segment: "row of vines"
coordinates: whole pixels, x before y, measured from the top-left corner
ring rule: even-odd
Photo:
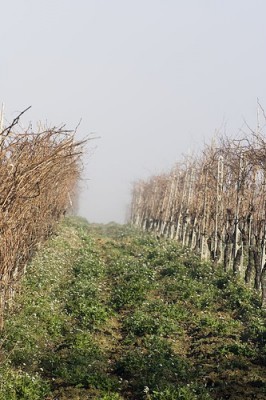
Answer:
[[[1,128],[0,137],[0,244],[0,327],[3,323],[3,310],[13,296],[18,281],[25,271],[26,264],[40,242],[50,235],[56,222],[73,204],[74,199],[81,168],[80,158],[84,142],[75,142],[74,137],[75,132],[67,131],[64,127],[44,129],[40,128],[36,133],[30,128],[24,132],[14,131],[19,121],[19,116],[7,127]]]
[[[170,173],[154,176],[146,181],[139,181],[134,184],[132,197],[131,212],[131,222],[142,229],[156,232],[156,234],[178,240],[183,245],[198,253],[203,260],[211,260],[215,265],[219,263],[223,265],[224,270],[231,270],[242,278],[248,284],[262,290],[262,304],[266,307],[266,266],[265,262],[266,246],[266,137],[262,134],[263,129],[259,129],[255,132],[251,130],[249,134],[242,138],[233,140],[222,136],[205,147],[199,156],[189,157],[182,163],[177,164]]]

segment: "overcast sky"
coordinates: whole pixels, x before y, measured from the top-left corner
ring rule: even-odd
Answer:
[[[78,135],[79,139],[92,132],[101,138],[91,142],[84,160],[85,165],[80,200],[80,213],[92,222],[124,221],[130,196],[132,182],[169,169],[188,151],[196,151],[213,136],[215,130],[225,126],[228,135],[235,135],[245,119],[254,127],[256,120],[256,99],[266,108],[266,0],[9,0],[1,4],[0,45],[0,98],[5,104],[7,122],[13,119],[18,112],[32,104],[32,109],[23,117],[23,123],[45,121],[52,125],[66,124],[69,129],[74,128],[82,117]]]

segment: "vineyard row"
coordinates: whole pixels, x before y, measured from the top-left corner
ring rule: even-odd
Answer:
[[[56,222],[73,204],[81,167],[80,159],[84,142],[75,142],[74,137],[74,132],[68,131],[63,127],[59,128],[45,129],[40,128],[37,133],[30,130],[15,133],[14,128],[18,121],[18,117],[11,125],[0,131],[0,174],[1,178],[0,187],[0,266],[0,326],[3,326],[3,311],[10,301],[15,291],[17,283],[25,271],[26,265],[39,243],[51,233]]]
[[[189,157],[182,163],[177,164],[170,173],[154,176],[146,181],[139,181],[134,184],[133,188],[131,210],[131,222],[142,229],[177,240],[182,244],[200,255],[202,260],[211,260],[214,265],[222,264],[225,271],[231,270],[242,278],[248,284],[262,290],[262,305],[266,307],[266,156],[266,139],[261,131],[257,130],[240,139],[233,140],[223,136],[205,147],[198,157]]]

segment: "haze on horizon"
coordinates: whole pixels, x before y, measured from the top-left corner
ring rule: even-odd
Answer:
[[[253,128],[256,124],[257,97],[266,108],[266,55],[265,51],[266,31],[265,19],[266,11],[266,2],[262,0],[133,0],[11,0],[2,4],[1,34],[0,101],[4,101],[6,122],[10,121],[22,110],[32,104],[31,109],[22,120],[26,127],[29,122],[47,121],[50,126],[65,124],[68,129],[75,128],[82,117],[82,121],[78,131],[79,140],[91,133],[99,138],[90,142],[84,160],[83,180],[81,186],[79,213],[91,222],[124,222],[130,201],[131,186],[134,181],[168,170],[189,151],[195,152],[210,140],[217,129],[225,130],[228,135],[234,136],[241,127],[245,118]]]

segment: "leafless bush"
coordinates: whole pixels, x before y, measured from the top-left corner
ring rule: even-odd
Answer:
[[[0,310],[2,315],[6,303],[14,291],[16,283],[24,272],[26,264],[38,244],[51,233],[56,222],[67,210],[71,204],[71,200],[75,194],[76,186],[80,175],[81,165],[80,159],[85,141],[74,142],[74,131],[68,131],[63,127],[42,130],[36,133],[31,130],[21,133],[15,132],[14,127],[18,121],[17,117],[9,127],[4,129],[0,135],[0,173],[1,179],[0,192]],[[4,322],[1,316],[0,326]]]

